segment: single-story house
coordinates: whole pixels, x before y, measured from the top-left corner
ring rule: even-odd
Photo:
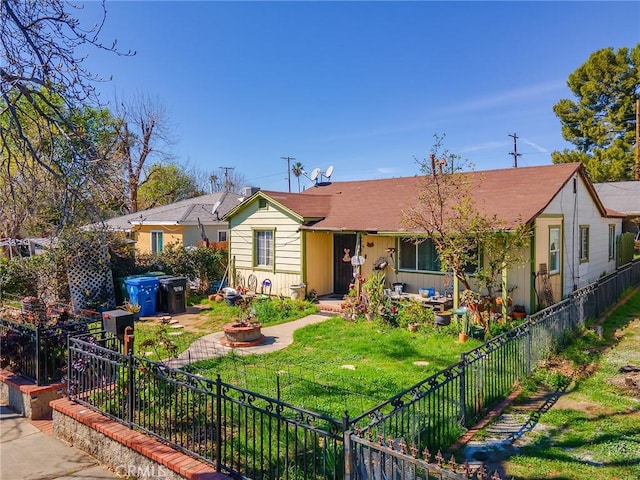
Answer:
[[[403,283],[406,292],[417,293],[421,287],[445,292],[447,275],[439,270],[434,245],[428,239],[420,243],[413,241],[421,232],[409,231],[402,220],[403,212],[415,204],[422,176],[341,182],[323,182],[300,193],[258,191],[229,211],[225,218],[229,223],[229,250],[233,275],[245,279],[253,273],[259,284],[267,278],[271,281],[274,294],[289,295],[294,287],[304,284],[307,292],[314,290],[318,295],[347,293],[354,280],[353,256],[364,261],[359,273],[365,277],[376,267],[380,258],[387,258],[390,264],[385,269],[387,283]],[[541,288],[545,289],[546,299],[560,300],[573,291],[616,269],[616,240],[621,232],[622,214],[605,209],[581,163],[566,164],[459,173],[468,177],[476,203],[485,211],[497,214],[508,226],[524,222],[531,226],[533,238],[527,251],[522,251],[523,265],[507,273],[507,287],[517,287],[511,293],[514,303],[524,304],[529,312],[539,305]]]
[[[623,232],[632,232],[637,238],[640,233],[640,181],[621,181],[617,182],[598,183],[594,184],[597,193],[603,203],[606,207],[620,212],[624,215],[623,226]]]
[[[242,196],[231,192],[216,192],[137,212],[132,214],[116,217],[105,221],[99,226],[115,231],[125,232],[129,238],[135,241],[137,250],[141,253],[154,253],[162,251],[165,245],[174,244],[185,246],[196,246],[202,242],[226,242],[228,233],[228,223],[222,218],[229,210],[238,205]]]

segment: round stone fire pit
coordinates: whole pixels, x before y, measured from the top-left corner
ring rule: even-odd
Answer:
[[[221,340],[221,344],[230,347],[249,347],[258,345],[263,343],[266,339],[261,332],[261,323],[248,323],[246,324],[234,322],[223,325],[224,336]]]

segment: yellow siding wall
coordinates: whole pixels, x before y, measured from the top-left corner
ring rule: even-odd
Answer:
[[[362,235],[361,240],[361,248],[360,255],[365,257],[365,262],[362,267],[361,274],[365,276],[369,275],[373,270],[374,265],[377,259],[381,257],[388,257],[389,255],[386,250],[395,247],[395,239],[392,237],[386,237],[370,235]],[[385,271],[387,274],[387,280],[395,281],[393,278],[393,266],[389,265]],[[390,274],[392,278],[388,278]]]
[[[546,263],[548,272],[549,266],[549,227],[554,226],[559,226],[561,234],[560,245],[562,246],[561,259],[568,253],[563,250],[566,248],[566,243],[564,238],[563,217],[562,215],[553,216],[548,214],[547,216],[537,217],[535,225],[535,250],[534,263],[533,267],[535,272],[539,272],[541,263]],[[560,265],[560,272],[549,276],[549,281],[552,287],[554,301],[560,301],[563,297],[562,291],[563,265],[562,259]],[[536,288],[539,295],[542,294],[542,288],[541,279],[536,279]]]
[[[259,283],[265,278],[269,278],[273,282],[274,288],[272,293],[277,294],[290,295],[289,285],[302,283],[301,240],[301,236],[298,231],[299,221],[292,215],[285,211],[279,209],[269,203],[265,209],[258,209],[258,201],[253,201],[230,220],[230,257],[237,272],[241,272],[245,279],[252,273],[258,277]],[[253,242],[254,230],[269,229],[274,230],[274,246],[275,264],[272,269],[254,268],[254,249]]]
[[[163,245],[174,244],[182,245],[183,239],[183,233],[184,227],[180,225],[163,226],[143,225],[136,228],[136,249],[141,253],[151,253],[151,231],[163,231]]]
[[[318,295],[323,295],[333,293],[333,234],[326,232],[304,232],[306,247],[305,246],[306,254],[306,277],[307,291],[315,290]]]
[[[391,287],[392,283],[399,282],[405,284],[405,292],[417,294],[420,288],[431,288],[442,293],[452,288],[453,278],[446,276],[444,272],[424,273],[405,271],[394,272],[394,266],[389,265],[385,270],[387,287]],[[363,235],[361,243],[361,253],[366,259],[361,271],[365,277],[370,274],[377,259],[382,256],[389,256],[385,249],[396,246],[396,238],[383,236]],[[507,282],[509,287],[518,286],[512,293],[512,297],[515,303],[529,304],[530,273],[529,250],[520,253],[525,261],[524,265],[516,267],[509,272]],[[397,254],[394,254],[394,261],[397,261]],[[444,285],[448,280],[450,285]]]

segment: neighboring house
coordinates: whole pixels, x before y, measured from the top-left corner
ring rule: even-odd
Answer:
[[[238,204],[242,197],[238,194],[227,192],[218,192],[180,201],[171,204],[148,209],[127,215],[113,218],[104,222],[104,226],[111,230],[126,232],[129,238],[136,242],[136,249],[141,253],[154,253],[162,251],[165,245],[176,244],[184,246],[196,246],[201,242],[224,242],[228,240],[228,223],[222,219],[227,212]]]
[[[623,226],[623,232],[632,232],[637,239],[640,232],[640,181],[626,181],[622,182],[618,182],[598,183],[594,185],[599,197],[605,206],[620,212],[624,215]]]
[[[365,258],[360,273],[366,277],[372,270],[378,258],[387,257],[390,264],[385,270],[388,283],[405,283],[405,291],[417,293],[420,287],[444,291],[445,274],[439,270],[435,248],[430,240],[417,244],[410,240],[421,233],[408,231],[402,221],[402,211],[414,205],[422,176],[374,180],[323,183],[299,193],[259,191],[231,210],[225,217],[230,226],[229,248],[233,272],[245,278],[254,273],[259,284],[265,279],[271,280],[274,294],[290,295],[292,286],[304,283],[308,292],[313,289],[318,294],[346,294],[355,277],[351,260],[354,255]],[[533,228],[531,247],[521,254],[525,264],[508,273],[508,287],[517,286],[512,295],[515,303],[525,304],[529,312],[537,307],[543,286],[558,301],[577,288],[583,286],[616,269],[615,240],[621,232],[621,214],[605,209],[580,163],[568,164],[461,173],[468,176],[477,205],[498,216],[510,226],[525,222]],[[546,266],[548,275],[541,274]]]

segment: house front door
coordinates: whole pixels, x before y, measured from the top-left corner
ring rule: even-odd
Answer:
[[[344,294],[348,293],[350,284],[354,281],[353,272],[353,267],[351,263],[351,256],[355,255],[356,241],[356,234],[334,234],[334,293],[339,294]]]

